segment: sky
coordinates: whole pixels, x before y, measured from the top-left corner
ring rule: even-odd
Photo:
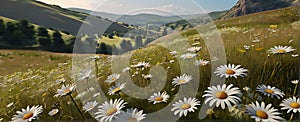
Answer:
[[[129,14],[148,13],[152,13],[164,15],[173,14],[197,14],[209,12],[214,11],[226,10],[231,8],[238,0],[38,0],[49,4],[53,4],[58,5],[64,8],[71,8],[69,7],[82,8],[102,12],[106,12],[116,14]]]

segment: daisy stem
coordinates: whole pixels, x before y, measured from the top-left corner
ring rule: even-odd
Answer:
[[[69,95],[74,104],[76,108],[84,119],[86,119],[86,118],[82,112],[79,108],[77,104],[76,103],[76,102],[71,95],[70,93]]]
[[[294,89],[293,96],[297,95],[296,94],[297,88],[298,88],[298,84],[296,84]]]
[[[292,115],[291,115],[289,120],[291,121],[293,118],[293,114],[294,116],[293,112]]]

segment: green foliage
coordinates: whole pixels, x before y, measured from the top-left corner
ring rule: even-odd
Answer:
[[[138,48],[143,46],[142,36],[138,35],[140,36],[136,36],[135,41],[135,48]]]
[[[47,37],[43,36],[38,36],[37,39],[38,43],[39,41],[40,46],[45,47],[46,47],[52,44],[51,39]]]
[[[57,31],[54,31],[52,35],[54,46],[56,48],[61,48],[65,46],[64,41],[62,38],[62,36],[60,32],[56,30]]]
[[[133,49],[132,43],[130,41],[126,40],[122,40],[120,44],[121,48],[119,51],[120,54],[131,50]]]
[[[32,24],[31,26],[27,20],[22,20],[20,21],[19,21],[18,25],[20,26],[20,30],[22,34],[21,33],[22,37],[22,43],[26,45],[31,45],[36,44],[35,35],[36,31],[35,33],[34,27]]]
[[[39,27],[37,32],[37,36],[46,37],[50,38],[50,36],[47,29],[44,27]]]
[[[5,32],[5,24],[3,20],[1,18],[0,21],[0,36],[2,36]]]

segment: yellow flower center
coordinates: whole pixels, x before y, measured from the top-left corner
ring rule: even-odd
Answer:
[[[71,90],[70,89],[66,89],[65,91],[64,89],[64,93],[66,93],[66,94],[71,92]]]
[[[189,104],[184,104],[180,107],[183,109],[188,109],[192,106]]]
[[[267,89],[264,91],[269,94],[273,94],[275,92],[273,90]]]
[[[279,53],[285,53],[287,51],[282,49],[277,51]]]
[[[186,58],[189,58],[187,59],[192,58],[193,58],[193,56],[186,56]]]
[[[115,88],[113,91],[113,93],[116,93],[122,90],[118,87],[119,88]]]
[[[94,105],[91,105],[87,108],[92,109],[94,108]]]
[[[263,119],[267,119],[268,117],[267,113],[263,111],[259,110],[257,111],[256,112],[256,116],[257,116]]]
[[[235,71],[231,70],[226,70],[226,72],[224,73],[232,75],[235,74]]]
[[[107,110],[106,113],[107,116],[110,116],[117,112],[117,109],[115,108],[111,108]]]
[[[126,120],[128,121],[126,122],[138,122],[136,118],[130,118]]]
[[[112,81],[115,81],[117,79],[114,77],[113,76]]]
[[[156,101],[162,101],[163,99],[163,97],[159,96],[160,97],[156,97],[155,100]]]
[[[296,109],[300,108],[300,104],[296,102],[294,102],[290,103],[290,105],[291,107]]]
[[[29,112],[29,113],[24,114],[22,118],[24,119],[22,120],[26,120],[30,118],[34,115],[33,112]]]
[[[180,80],[179,83],[181,84],[187,82],[184,80]]]
[[[225,99],[229,96],[223,91],[219,91],[221,92],[217,92],[215,95],[215,97],[219,98],[220,99]]]

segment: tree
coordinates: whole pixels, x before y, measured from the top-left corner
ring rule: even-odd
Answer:
[[[120,52],[124,52],[129,51],[133,49],[132,44],[131,42],[126,40],[122,40],[120,44],[122,51]]]
[[[47,29],[43,27],[39,27],[37,32],[37,36],[46,37],[50,38],[50,34],[49,36],[48,31]]]
[[[36,38],[38,39],[37,40],[41,46],[47,46],[51,45],[51,41],[50,38],[44,36],[40,36]]]
[[[4,34],[5,30],[5,24],[3,20],[1,18],[0,21],[0,36]]]
[[[138,48],[143,46],[142,37],[143,36],[136,36],[135,43],[135,48]]]
[[[8,44],[15,45],[19,46],[21,43],[20,43],[22,39],[22,32],[20,30],[18,25],[14,23],[10,22],[9,21],[6,25],[6,27],[5,32],[3,37],[4,41],[6,41]]]
[[[39,27],[37,33],[37,42],[39,42],[40,46],[50,46],[52,43],[50,37],[49,33],[48,35],[48,30],[47,29],[43,27]]]
[[[116,34],[112,33],[108,35],[108,38],[113,39],[114,39],[114,35]]]
[[[90,47],[96,47],[98,43],[97,43],[96,39],[97,39],[95,35],[91,36],[88,36],[85,41],[87,41],[88,42]]]
[[[167,29],[166,27],[165,27],[162,33],[162,36],[164,36],[168,34]]]
[[[36,44],[35,35],[36,31],[35,33],[34,26],[30,25],[28,21],[26,20],[22,20],[20,21],[19,21],[18,25],[20,28],[21,33],[22,31],[22,43],[25,44],[29,45]]]
[[[61,48],[65,46],[64,41],[62,38],[62,36],[60,32],[56,30],[57,31],[54,31],[52,35],[52,39],[54,44],[54,47],[59,49],[60,48]]]

